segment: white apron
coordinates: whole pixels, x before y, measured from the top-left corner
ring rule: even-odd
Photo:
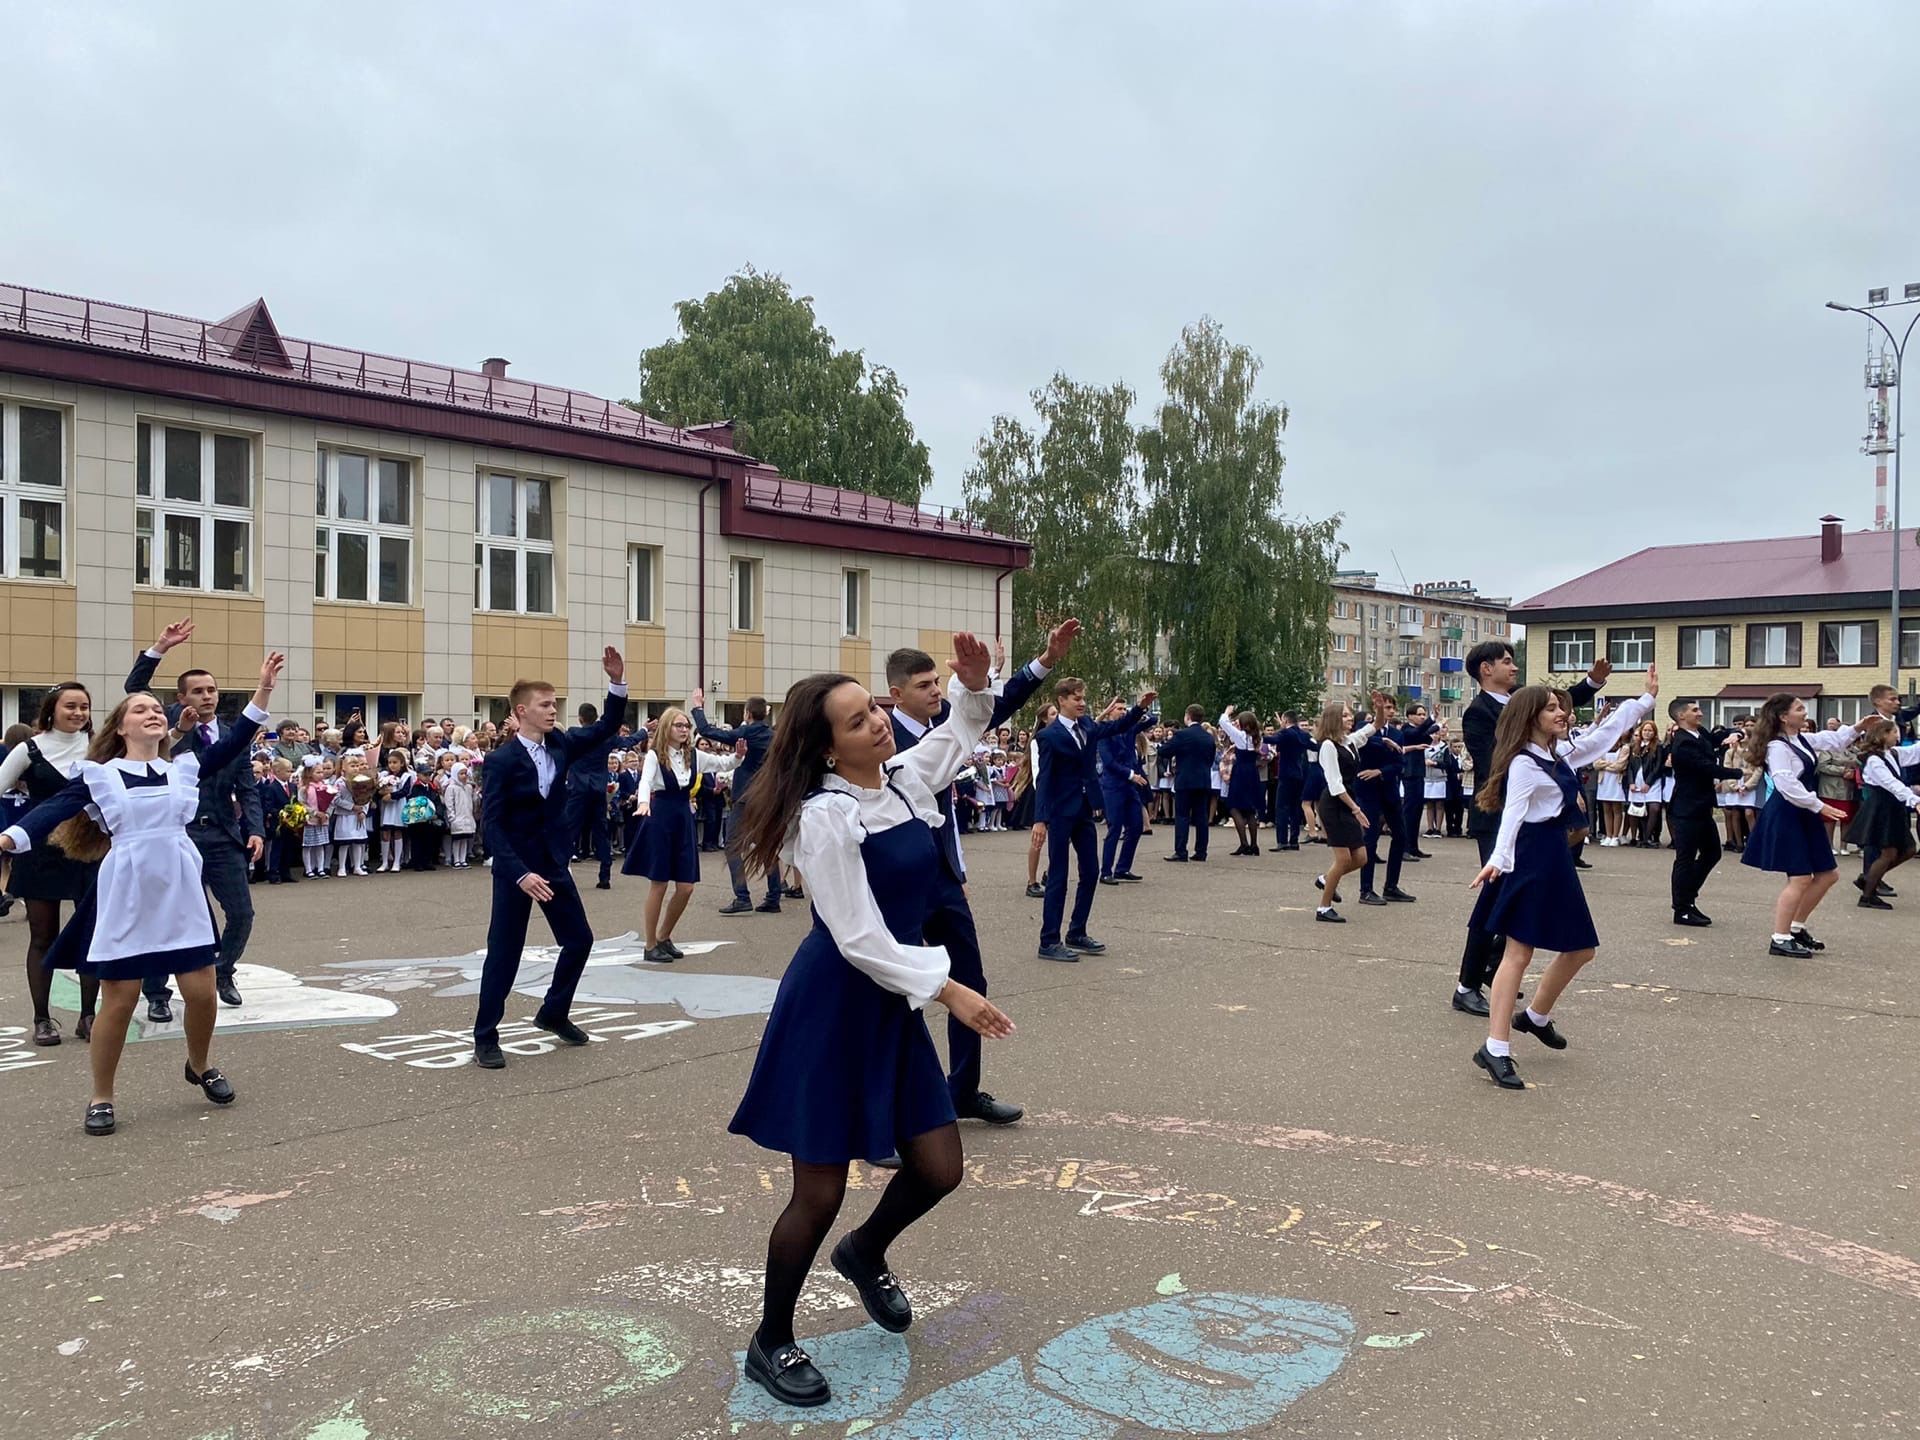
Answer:
[[[100,867],[95,894],[95,932],[88,958],[96,963],[214,945],[216,937],[203,886],[201,858],[186,831],[199,806],[199,756],[189,751],[175,760],[83,762],[79,768],[112,845]],[[125,784],[122,771],[138,779],[164,774],[166,784]]]

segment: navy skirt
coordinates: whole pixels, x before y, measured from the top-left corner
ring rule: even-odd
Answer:
[[[1823,822],[1817,813],[1794,805],[1776,791],[1760,810],[1741,858],[1743,865],[1792,876],[1817,874],[1836,870],[1836,862]]]
[[[75,906],[73,913],[50,947],[42,963],[49,968],[70,969],[82,976],[104,980],[139,980],[160,979],[191,972],[218,963],[218,943],[133,955],[96,963],[89,958],[96,922],[96,894],[90,890]],[[209,905],[210,920],[214,915]]]
[[[664,790],[656,792],[648,815],[642,819],[622,865],[622,874],[640,876],[655,882],[699,883],[700,877],[696,824],[692,809],[683,792],[680,799],[674,800]]]
[[[1598,936],[1574,866],[1566,828],[1558,819],[1522,825],[1515,846],[1514,869],[1481,888],[1468,928],[1507,936],[1531,947],[1562,953],[1598,948]]]
[[[1262,786],[1259,778],[1257,752],[1251,751],[1236,751],[1228,784],[1227,805],[1232,810],[1259,812],[1263,803]]]
[[[1301,798],[1304,803],[1313,804],[1326,794],[1326,779],[1321,767],[1316,764],[1309,767],[1301,787]]]
[[[946,1077],[923,1017],[902,995],[884,990],[841,956],[827,931],[817,920],[783,975],[746,1092],[728,1128],[760,1145],[812,1164],[843,1164],[855,1158],[874,1162],[895,1154],[900,1142],[957,1120]]]
[[[1844,835],[1847,841],[1863,848],[1902,850],[1912,848],[1915,843],[1912,811],[1891,794],[1874,786],[1867,786],[1860,807]]]

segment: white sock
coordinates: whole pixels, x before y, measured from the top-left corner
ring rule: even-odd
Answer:
[[[1470,987],[1457,983],[1456,986],[1456,993],[1463,994],[1470,993]]]
[[[1538,1026],[1544,1026],[1550,1023],[1550,1013],[1541,1013],[1531,1007],[1527,1007],[1525,1013],[1530,1022]]]
[[[1790,932],[1796,936],[1802,933],[1807,929],[1803,922],[1792,922],[1790,926]]]
[[[1334,907],[1330,905],[1318,906],[1318,913],[1325,914],[1330,914],[1334,913]]]
[[[1510,1057],[1511,1046],[1510,1041],[1489,1038],[1484,1044],[1490,1056],[1501,1057]]]
[[[1776,932],[1771,937],[1774,942],[1783,944],[1791,942],[1794,937],[1790,934],[1783,934]]]

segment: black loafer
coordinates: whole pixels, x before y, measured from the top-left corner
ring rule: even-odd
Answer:
[[[1413,903],[1417,898],[1397,887],[1387,887],[1382,893],[1386,901],[1401,903]]]
[[[1119,883],[1140,883],[1144,878],[1136,873],[1128,871],[1116,873],[1113,878]]]
[[[505,1068],[506,1060],[496,1039],[475,1042],[474,1063],[479,1068],[495,1070]]]
[[[1107,948],[1106,944],[1090,936],[1083,934],[1078,936],[1069,935],[1064,938],[1066,946],[1081,953],[1096,955],[1104,953]]]
[[[94,1136],[104,1136],[114,1133],[116,1126],[115,1108],[112,1102],[97,1102],[88,1105],[85,1112],[84,1129],[86,1134]]]
[[[591,1037],[582,1029],[564,1016],[549,1016],[544,1011],[536,1014],[533,1021],[535,1026],[554,1035],[564,1043],[573,1046],[583,1046],[590,1043]]]
[[[669,939],[662,939],[659,943],[659,947],[668,953],[671,958],[676,960],[685,958],[684,952],[673,942]]]
[[[974,1118],[993,1125],[1007,1125],[1019,1121],[1025,1113],[1022,1107],[998,1100],[988,1092],[981,1091],[976,1093],[966,1104],[957,1107],[959,1118]]]
[[[1326,923],[1347,923],[1345,918],[1336,911],[1330,908],[1317,908],[1315,912],[1315,918],[1317,922]]]
[[[1825,947],[1824,943],[1816,939],[1810,930],[1802,929],[1793,933],[1793,938],[1799,943],[1811,951],[1816,952],[1824,951]]]
[[[1490,1053],[1483,1044],[1474,1054],[1473,1062],[1488,1073],[1500,1088],[1511,1089],[1525,1089],[1525,1083],[1519,1076],[1510,1056],[1496,1056]]]
[[[36,1046],[49,1047],[58,1045],[63,1041],[60,1032],[49,1016],[34,1021],[31,1043]]]
[[[196,1074],[190,1064],[184,1066],[184,1073],[187,1083],[201,1088],[208,1099],[216,1105],[227,1105],[235,1100],[235,1091],[231,1084],[217,1068],[209,1067],[206,1071]]]
[[[1189,863],[1189,856],[1175,854],[1162,857],[1164,862],[1169,863]]]
[[[750,1340],[743,1366],[746,1377],[760,1385],[780,1404],[808,1408],[826,1404],[832,1398],[828,1382],[798,1343],[781,1347],[770,1356],[763,1350],[757,1334]]]
[[[755,913],[772,914],[778,914],[781,910],[780,902],[775,899],[763,901],[754,907]]]
[[[645,948],[643,952],[643,961],[660,964],[671,964],[675,957],[664,945],[653,945]]]
[[[1551,1018],[1543,1024],[1536,1024],[1525,1009],[1516,1012],[1511,1023],[1511,1028],[1515,1031],[1532,1035],[1549,1048],[1559,1050],[1567,1049],[1568,1041],[1559,1033]]]
[[[1490,1014],[1489,1003],[1483,991],[1476,989],[1462,991],[1456,988],[1451,1001],[1453,1010],[1483,1018]]]
[[[1378,894],[1362,892],[1359,903],[1363,905],[1378,906],[1385,906],[1388,902]]]
[[[863,1265],[853,1251],[850,1235],[843,1238],[830,1254],[830,1265],[858,1291],[869,1319],[891,1333],[903,1333],[911,1326],[913,1316],[909,1300],[889,1271]]]
[[[170,1024],[174,1018],[169,1000],[163,998],[150,1000],[147,1009],[147,1021],[152,1024]]]
[[[1046,960],[1068,963],[1077,963],[1081,957],[1076,951],[1062,944],[1056,943],[1039,947],[1037,951],[1037,957]]]
[[[243,1003],[241,994],[232,978],[222,978],[217,981],[216,988],[219,1000],[228,1006],[237,1007]]]
[[[1111,886],[1120,883],[1115,876],[1108,875],[1104,875],[1099,878],[1098,884]]]
[[[1813,950],[1795,940],[1790,940],[1786,942],[1770,941],[1768,955],[1776,957],[1801,959],[1812,958]]]
[[[1859,908],[1864,908],[1880,910],[1890,910],[1894,908],[1886,901],[1876,896],[1870,896],[1863,893],[1858,899],[1856,903]],[[36,1043],[41,1043],[36,1036]]]
[[[749,901],[737,897],[717,912],[722,915],[739,915],[753,912],[753,904]]]

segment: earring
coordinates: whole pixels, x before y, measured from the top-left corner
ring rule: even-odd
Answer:
[[[826,767],[829,771],[833,771],[836,767],[836,761],[833,755],[829,755],[825,760]]]

